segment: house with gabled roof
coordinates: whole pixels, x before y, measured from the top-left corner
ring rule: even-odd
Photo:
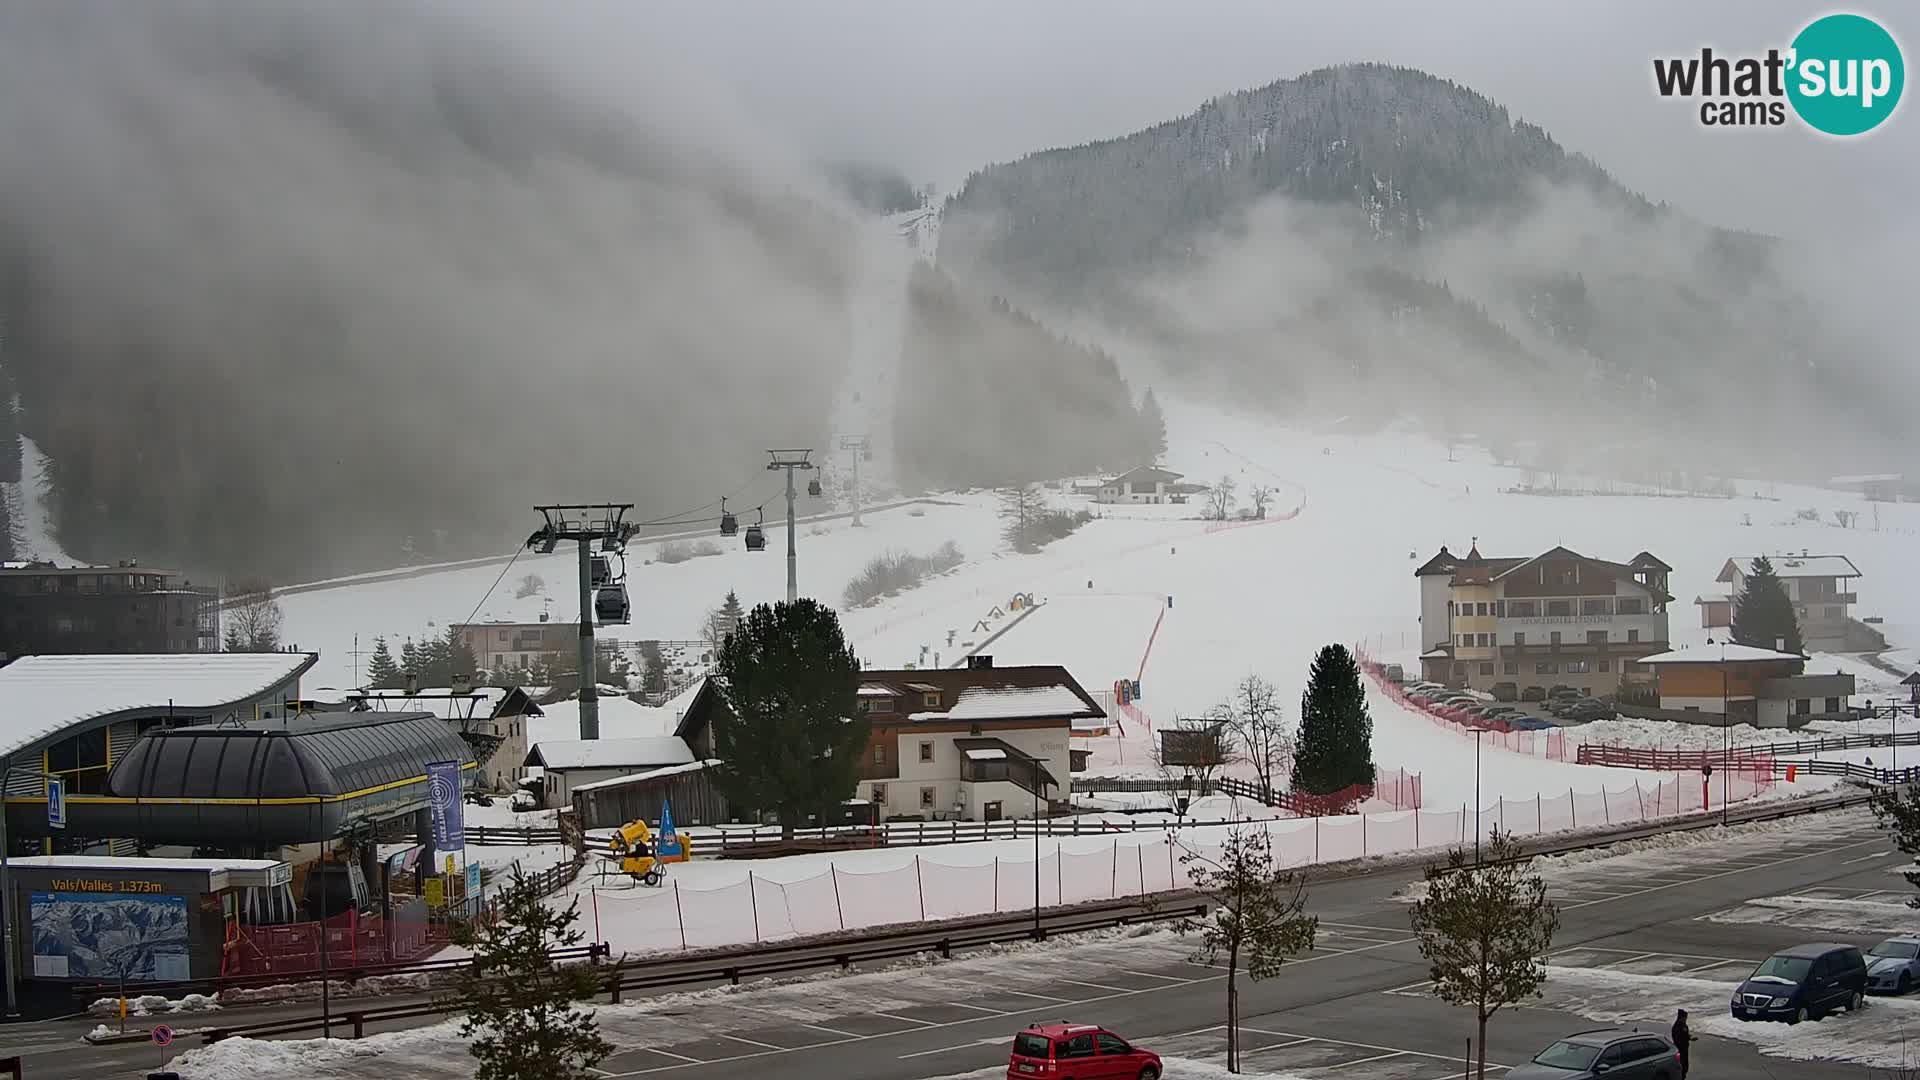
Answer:
[[[1623,563],[1597,559],[1559,545],[1532,556],[1487,558],[1480,553],[1476,538],[1467,555],[1454,555],[1445,547],[1415,570],[1421,593],[1421,663],[1424,679],[1486,691],[1500,683],[1511,683],[1519,690],[1565,685],[1595,693],[1613,692],[1624,681],[1650,681],[1651,675],[1637,660],[1668,648],[1669,565],[1645,550]]]
[[[1784,553],[1767,557],[1795,609],[1804,647],[1811,651],[1834,652],[1868,651],[1886,648],[1884,635],[1855,619],[1853,609],[1859,600],[1854,582],[1864,576],[1848,556],[1835,554],[1813,555],[1804,550],[1798,554]],[[1756,557],[1729,558],[1715,579],[1726,591],[1702,594],[1694,600],[1701,610],[1702,626],[1711,631],[1727,631],[1731,627],[1734,603],[1746,587]]]
[[[1138,467],[1103,482],[1095,493],[1095,502],[1105,504],[1166,504],[1174,501],[1176,489],[1181,487],[1182,474],[1153,465]]]
[[[854,707],[870,721],[871,731],[862,759],[856,798],[874,803],[883,818],[994,820],[1049,813],[1068,804],[1071,792],[1071,736],[1075,722],[1105,720],[1106,713],[1065,668],[1055,665],[994,667],[990,656],[973,656],[963,668],[864,670]],[[726,703],[714,680],[708,679],[689,703],[675,729],[697,759],[713,758],[712,721]]]

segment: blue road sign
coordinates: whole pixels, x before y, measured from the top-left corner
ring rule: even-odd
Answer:
[[[47,803],[46,808],[48,823],[51,828],[65,828],[67,824],[65,812],[64,793],[64,782],[58,779],[50,778],[45,781]]]

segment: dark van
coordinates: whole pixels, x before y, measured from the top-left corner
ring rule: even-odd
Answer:
[[[1783,1020],[1791,1024],[1811,1019],[1817,1020],[1838,1009],[1858,1010],[1863,1003],[1868,976],[1864,957],[1857,946],[1828,943],[1801,945],[1772,955],[1751,973],[1731,998],[1731,1015],[1738,1020]]]

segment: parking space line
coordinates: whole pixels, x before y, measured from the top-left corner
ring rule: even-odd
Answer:
[[[1735,963],[1745,964],[1751,962],[1744,960],[1722,960],[1682,969],[1671,974],[1678,975],[1685,975],[1718,967],[1723,967]]]
[[[1827,855],[1869,843],[1883,843],[1884,839],[1878,837],[1836,847],[1824,847],[1815,851],[1779,859],[1762,865],[1766,867],[1778,866],[1820,855]],[[1702,876],[1689,884],[1721,878],[1760,867],[1741,867]],[[1657,891],[1678,887],[1674,885],[1659,885],[1635,891],[1628,896],[1638,896]],[[1605,902],[1603,899],[1570,904],[1569,908],[1579,908]]]
[[[1357,1065],[1404,1056],[1406,1052],[1402,1051],[1394,1051],[1373,1056],[1321,1067],[1327,1071],[1331,1071],[1344,1068],[1353,1065]]]
[[[1405,994],[1416,990],[1420,990],[1432,985],[1432,980],[1422,980],[1422,981],[1388,989],[1380,992],[1390,994]]]
[[[868,1038],[870,1036],[845,1031],[814,1023],[801,1022],[797,1025],[840,1036],[845,1039],[856,1040]]]
[[[1009,989],[1001,989],[996,992],[1010,995],[1031,998],[1045,1002],[1063,1004],[1068,1003],[1069,999],[1061,998],[1029,992]]]
[[[918,1024],[927,1027],[942,1026],[930,1021],[923,1020],[913,1017],[900,1015],[882,1010],[874,1010],[873,1015],[886,1017]]]
[[[737,1036],[723,1034],[718,1037],[767,1050],[776,1050],[781,1049],[781,1047]]]
[[[630,1047],[625,1049],[629,1051],[640,1050],[676,1059],[691,1064],[704,1064],[702,1060],[675,1053],[656,1047]],[[630,1075],[625,1073],[611,1075],[617,1076]],[[676,1068],[679,1066],[668,1066],[665,1068]]]
[[[1843,861],[1842,865],[1850,865],[1882,858],[1894,853],[1890,851],[1881,851]]]
[[[963,1002],[945,1002],[950,1007],[955,1007],[974,1010],[986,1015],[1008,1015],[1002,1010],[992,1009],[980,1006],[968,1004]]]
[[[1184,983],[1192,980],[1176,976],[1163,975],[1150,972],[1145,972],[1128,969],[1121,969],[1121,973],[1178,983]]]
[[[1137,992],[1128,988],[1118,987],[1072,979],[1057,979],[1056,982],[1072,985],[1084,986],[1117,994],[1125,994]]]

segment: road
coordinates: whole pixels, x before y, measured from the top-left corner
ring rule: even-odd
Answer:
[[[672,995],[600,1011],[603,1030],[621,1050],[600,1066],[608,1076],[693,1080],[761,1080],[770,1073],[785,1078],[916,1080],[1003,1069],[1010,1033],[1029,1021],[1067,1019],[1102,1023],[1168,1056],[1217,1061],[1224,1044],[1222,974],[1191,963],[1190,946],[1161,931],[1132,930],[1002,948],[971,957],[751,988]],[[1836,938],[1869,945],[1877,936],[1705,918],[1758,896],[1900,897],[1903,883],[1886,871],[1903,860],[1862,810],[1798,819],[1785,828],[1675,851],[1559,865],[1548,876],[1564,919],[1550,960],[1556,973],[1543,1001],[1496,1015],[1489,1032],[1489,1062],[1517,1065],[1563,1033],[1601,1025],[1576,1014],[1638,1016],[1659,1027],[1672,1016],[1666,991],[1707,992],[1707,1003],[1691,1002],[1697,1035],[1725,1015],[1725,992],[1759,957],[1799,941]],[[1425,993],[1426,970],[1407,930],[1407,904],[1393,895],[1418,875],[1394,872],[1316,884],[1309,905],[1322,920],[1319,947],[1266,982],[1241,984],[1246,1068],[1323,1080],[1433,1080],[1460,1075],[1472,1018]],[[302,1075],[373,1078],[399,1067],[424,1078],[470,1076],[462,1042],[444,1027],[391,1036],[378,1056],[351,1042],[302,1055]],[[1786,1037],[1784,1025],[1754,1025],[1735,1040],[1704,1033],[1696,1047],[1692,1077],[1866,1077],[1863,1066],[1763,1056],[1753,1043]],[[158,1064],[152,1047],[89,1047],[50,1029],[43,1045],[25,1045],[27,1078],[134,1075]],[[1876,1002],[1860,1017],[1838,1016],[1793,1030],[1796,1038],[1842,1043],[1888,1039],[1910,1013],[1920,1018],[1920,1000]]]

